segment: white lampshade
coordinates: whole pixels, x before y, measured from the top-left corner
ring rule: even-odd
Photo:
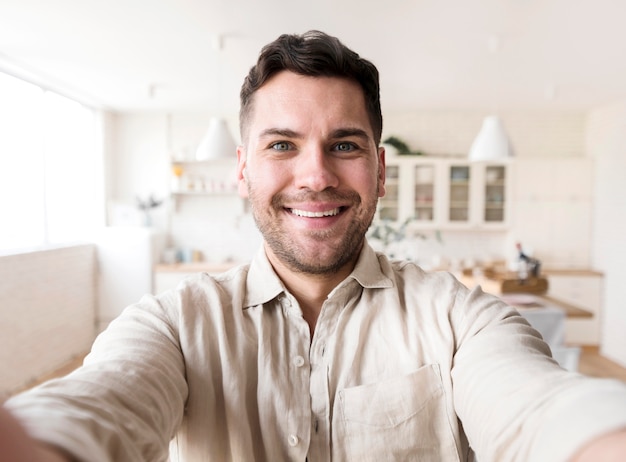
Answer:
[[[499,117],[493,115],[485,117],[480,131],[474,141],[470,149],[468,157],[470,161],[480,161],[503,160],[513,156],[513,151],[503,125]]]
[[[196,160],[208,160],[222,158],[234,157],[236,153],[236,143],[227,126],[225,120],[213,117],[210,121],[208,131],[201,141],[196,151]]]

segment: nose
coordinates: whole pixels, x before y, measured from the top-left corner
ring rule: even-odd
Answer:
[[[331,154],[326,151],[323,146],[309,146],[300,152],[296,159],[297,165],[296,164],[295,178],[296,186],[300,189],[308,189],[316,192],[320,192],[328,188],[335,188],[339,185],[339,180]]]

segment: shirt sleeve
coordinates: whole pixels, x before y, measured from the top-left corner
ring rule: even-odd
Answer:
[[[110,462],[166,461],[168,457],[168,445],[180,425],[188,392],[183,359],[178,341],[176,299],[177,295],[173,292],[158,299],[147,295],[138,304],[128,307],[96,340],[82,367],[65,377],[57,379],[10,399],[5,405],[24,425],[31,436],[41,441],[61,447],[81,461],[98,462]]]
[[[485,294],[478,288],[467,293],[460,290],[457,312],[451,315],[457,336],[457,347],[452,370],[454,405],[469,441],[481,462],[498,461],[567,461],[587,442],[604,433],[626,427],[626,385],[619,381],[594,379],[562,370],[550,356],[549,347],[523,317],[496,297]]]

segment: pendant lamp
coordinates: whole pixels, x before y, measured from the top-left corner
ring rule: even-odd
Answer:
[[[482,126],[469,151],[469,160],[474,162],[503,160],[513,156],[513,151],[510,142],[499,117],[494,115],[489,115],[483,121]]]
[[[196,160],[210,160],[224,158],[234,158],[236,151],[236,144],[232,136],[224,119],[214,117],[210,119],[208,131],[202,139],[196,151]]]
[[[209,123],[209,127],[205,135],[202,139],[196,151],[196,160],[210,160],[224,158],[236,158],[236,143],[224,119],[216,117],[212,117]],[[224,48],[224,37],[220,34],[213,36],[212,47],[215,57],[214,68],[217,70],[215,75],[216,79],[214,86],[217,91],[218,108],[222,106],[220,101],[222,84],[221,73],[221,55]]]

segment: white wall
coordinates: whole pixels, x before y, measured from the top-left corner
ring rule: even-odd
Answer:
[[[624,283],[626,279],[626,183],[625,179],[626,173],[626,100],[599,108],[591,113],[588,120],[587,141],[587,149],[594,158],[595,168],[595,198],[592,254],[594,268],[605,273],[602,333],[603,339],[602,354],[626,366],[626,303],[624,295]]]
[[[0,351],[0,401],[3,394],[19,389],[42,374],[54,371],[75,356],[88,352],[95,335],[95,247],[90,244],[0,257],[0,337],[2,344]]]
[[[383,139],[394,134],[405,140],[413,150],[421,151],[429,155],[448,155],[467,156],[471,144],[478,133],[487,111],[476,111],[435,110],[431,111],[413,111],[405,113],[384,114],[384,122]],[[519,111],[507,110],[499,113],[514,149],[516,157],[529,158],[578,157],[584,156],[584,147],[585,113],[578,111]]]

